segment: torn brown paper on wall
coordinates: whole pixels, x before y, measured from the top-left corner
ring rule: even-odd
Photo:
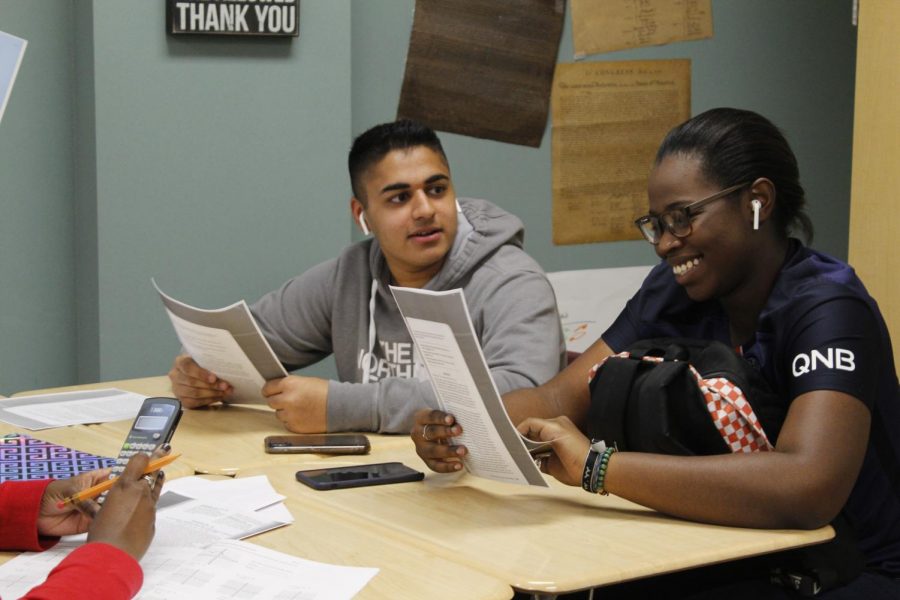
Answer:
[[[550,94],[565,11],[565,0],[453,0],[417,0],[397,118],[412,118],[426,123],[434,129],[517,144],[539,147],[546,127]]]
[[[667,131],[690,117],[690,61],[686,59],[665,60],[575,63],[557,65],[552,100],[552,146],[553,240],[556,245],[637,239],[642,237],[632,222],[647,211],[646,189],[648,176],[658,147]]]

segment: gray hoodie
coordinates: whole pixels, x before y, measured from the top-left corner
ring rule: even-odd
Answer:
[[[409,433],[415,411],[427,407],[438,408],[434,393],[389,288],[392,279],[378,242],[373,238],[349,246],[337,258],[321,263],[258,300],[250,309],[277,356],[290,369],[308,366],[334,353],[340,381],[329,381],[327,405],[327,431],[371,431]],[[519,219],[487,201],[461,198],[457,237],[441,270],[423,287],[430,290],[463,289],[474,327],[500,393],[542,384],[564,367],[565,349],[554,293],[541,267],[522,250],[523,225]]]

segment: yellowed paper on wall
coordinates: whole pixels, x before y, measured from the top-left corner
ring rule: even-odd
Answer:
[[[573,28],[573,42],[576,59],[589,55],[644,46],[659,45],[674,42],[710,38],[713,34],[711,0],[572,0],[571,5]]]
[[[647,211],[646,189],[648,177],[657,148],[667,131],[690,117],[690,61],[686,59],[643,61],[593,62],[557,65],[552,97],[552,123],[553,240],[556,245],[639,239],[640,235],[632,221]]]

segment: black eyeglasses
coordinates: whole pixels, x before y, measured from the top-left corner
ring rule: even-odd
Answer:
[[[683,238],[691,234],[692,230],[692,219],[697,213],[698,209],[716,200],[726,197],[750,184],[749,182],[729,187],[710,196],[684,206],[666,211],[658,215],[648,214],[633,221],[647,241],[654,245],[658,244],[665,229],[676,237]]]

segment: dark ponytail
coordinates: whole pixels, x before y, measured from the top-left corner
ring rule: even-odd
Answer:
[[[799,171],[796,158],[781,131],[765,117],[751,111],[729,108],[716,108],[697,115],[669,132],[659,148],[656,158],[657,165],[670,154],[681,154],[698,158],[702,162],[703,175],[723,188],[764,177],[772,181],[776,189],[775,223],[781,233],[787,237],[793,231],[800,231],[808,244],[813,239],[813,225],[805,210],[805,194],[799,180]]]

